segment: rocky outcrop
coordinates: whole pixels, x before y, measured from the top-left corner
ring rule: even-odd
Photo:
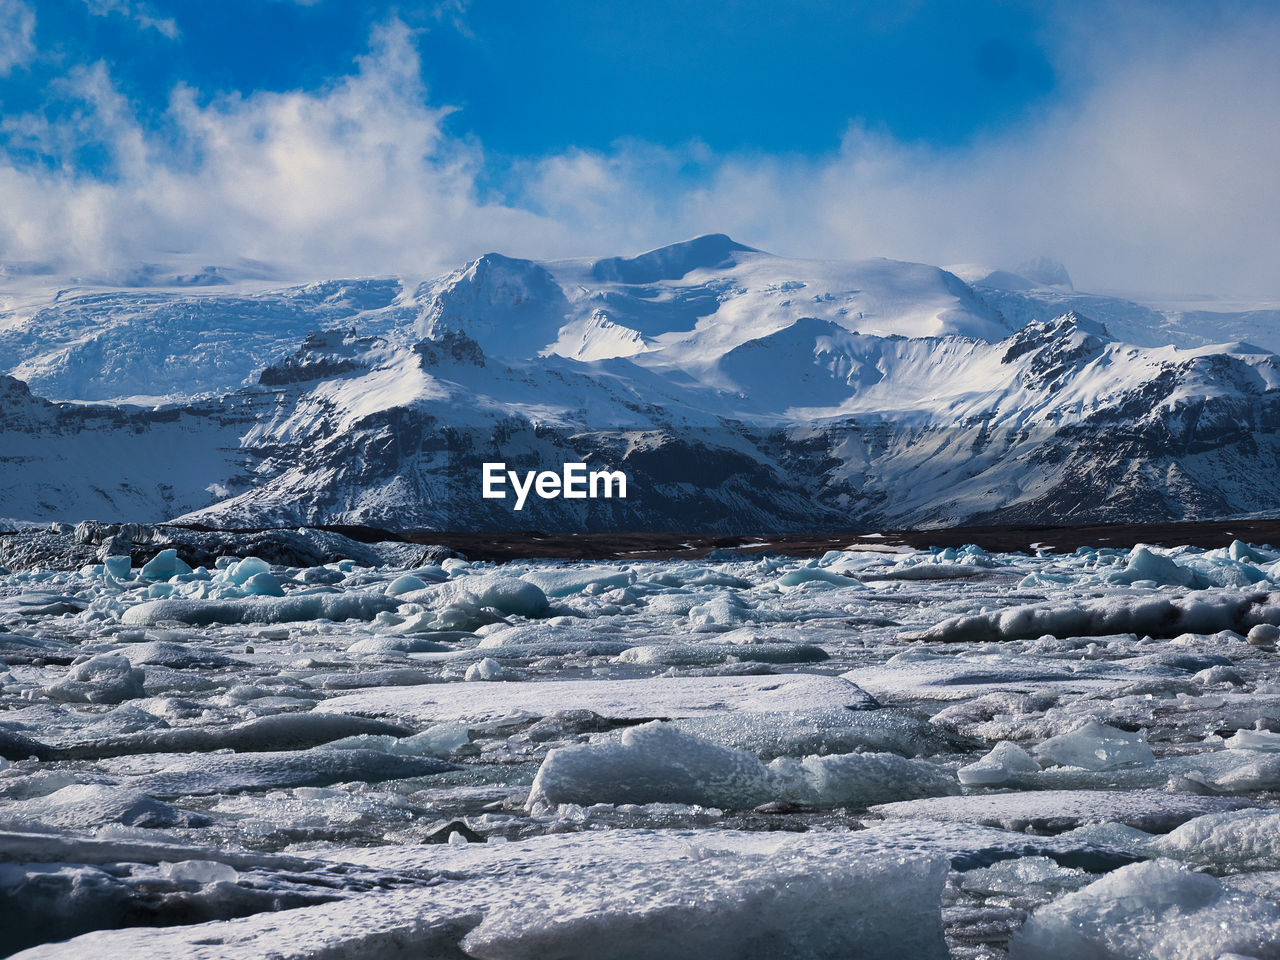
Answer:
[[[294,567],[312,567],[349,559],[362,566],[394,565],[412,567],[457,555],[447,548],[388,540],[360,542],[335,531],[309,528],[247,531],[203,530],[172,525],[120,524],[84,521],[71,528],[62,523],[40,530],[0,535],[0,565],[13,571],[33,568],[68,569],[103,561],[110,556],[130,556],[133,566],[140,567],[164,549],[176,549],[179,558],[191,566],[212,568],[219,556],[257,557],[271,564]]]

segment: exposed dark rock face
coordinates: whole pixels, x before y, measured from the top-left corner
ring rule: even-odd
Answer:
[[[421,365],[425,368],[437,367],[449,363],[460,364],[464,363],[479,367],[485,367],[485,357],[478,344],[464,334],[447,329],[438,340],[428,340],[417,343],[413,348],[420,358]]]
[[[264,371],[260,384],[219,399],[158,408],[56,404],[34,397],[20,381],[0,377],[0,517],[76,519],[85,516],[161,521],[185,514],[184,523],[245,530],[350,524],[392,530],[690,531],[722,534],[992,523],[1154,522],[1234,516],[1280,509],[1280,357],[1260,351],[1144,351],[1111,340],[1103,326],[1073,314],[1028,326],[997,344],[965,339],[854,336],[828,322],[804,321],[726,354],[716,375],[770,389],[775,412],[761,412],[761,399],[611,361],[594,366],[554,357],[522,362],[494,359],[474,339],[449,325],[448,302],[431,319],[432,337],[405,347],[347,330],[311,334],[296,353]],[[70,534],[7,538],[0,563],[30,566],[47,553],[82,563],[128,552],[138,560],[172,545],[191,563],[208,565],[219,553],[255,554],[275,562],[305,565],[354,554],[312,534],[252,534],[230,546],[173,527],[91,526]],[[522,474],[575,462],[627,474],[627,497],[575,500],[531,498],[517,513],[513,500],[481,497],[482,466],[497,461]],[[513,303],[544,280],[528,262],[491,258],[475,265]],[[974,389],[943,405],[911,392],[931,389],[933,367],[974,379]],[[791,396],[833,412],[808,420],[786,407]],[[805,381],[774,384],[782,363]],[[863,400],[884,395],[882,408]]]
[[[36,567],[66,569],[99,562],[110,556],[130,556],[134,566],[141,566],[162,550],[173,548],[188,565],[212,568],[218,556],[257,557],[273,564],[294,567],[312,567],[348,559],[367,566],[390,564],[414,566],[456,555],[448,548],[402,543],[397,541],[361,542],[334,531],[307,528],[248,531],[203,530],[171,525],[119,524],[83,521],[69,531],[38,530],[0,536],[0,565],[14,571]]]
[[[384,342],[375,337],[359,337],[354,329],[346,332],[336,331],[318,331],[310,333],[296,353],[263,370],[259,377],[259,384],[270,387],[311,382],[340,376],[367,368],[359,358],[371,348]]]

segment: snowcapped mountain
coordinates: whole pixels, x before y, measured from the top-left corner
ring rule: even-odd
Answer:
[[[967,281],[978,296],[997,311],[1016,329],[1032,322],[1049,320],[1071,311],[1103,322],[1114,337],[1138,346],[1167,346],[1194,347],[1230,342],[1245,342],[1280,352],[1280,304],[1230,301],[1212,297],[1138,302],[1121,296],[1076,291],[1063,265],[1043,258],[1011,271],[972,266],[952,267],[953,272]]]
[[[170,519],[227,527],[359,522],[389,528],[782,530],[994,522],[1144,520],[1223,516],[1274,509],[1280,502],[1280,356],[1247,344],[1181,347],[1132,344],[1081,313],[1010,323],[1015,294],[1026,311],[1075,295],[1064,270],[1033,263],[1034,280],[1008,273],[1000,290],[935,267],[889,261],[786,261],[714,234],[626,259],[537,262],[489,254],[444,277],[414,287],[396,280],[339,281],[281,290],[194,293],[183,289],[69,295],[10,322],[0,336],[23,350],[14,369],[53,397],[205,395],[155,406],[50,403],[11,378],[0,383],[0,515],[38,519]],[[627,499],[530,500],[524,510],[481,496],[481,465],[492,460],[522,471],[576,462],[626,471],[631,487]]]
[[[885,260],[846,262],[803,261],[780,258],[738,244],[723,235],[709,235],[630,258],[538,263],[489,255],[426,287],[418,295],[426,305],[418,331],[429,338],[447,329],[465,333],[489,353],[555,355],[583,361],[642,356],[645,366],[673,366],[701,375],[727,350],[787,328],[802,318],[827,319],[851,331],[882,336],[965,336],[998,340],[1012,330],[957,277],[936,267]]]
[[[37,394],[60,400],[174,399],[220,395],[255,381],[264,368],[315,330],[353,328],[405,344],[457,330],[478,342],[487,354],[521,358],[547,354],[588,361],[665,351],[663,357],[695,370],[729,347],[781,329],[802,317],[828,318],[858,332],[909,336],[962,335],[999,339],[1011,329],[958,278],[936,267],[892,261],[830,262],[788,260],[751,249],[714,234],[631,258],[538,262],[488,254],[440,279],[416,285],[399,278],[336,280],[280,289],[214,284],[199,286],[170,277],[168,287],[74,287],[21,296],[0,292],[0,371],[27,382]]]

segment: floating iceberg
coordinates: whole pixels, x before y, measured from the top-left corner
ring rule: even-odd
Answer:
[[[1171,638],[1186,633],[1215,633],[1224,629],[1244,633],[1257,623],[1280,624],[1280,602],[1271,593],[1205,590],[1179,597],[1115,595],[1093,600],[1019,606],[989,613],[967,614],[949,618],[928,629],[905,634],[903,639],[948,642],[984,642],[1032,639],[1048,634],[1058,637],[1101,636],[1127,633]]]
[[[1155,758],[1145,739],[1145,730],[1134,733],[1123,731],[1089,719],[1068,733],[1047,739],[1034,748],[1035,756],[1044,762],[1093,770],[1113,770],[1121,767],[1154,764]]]
[[[656,722],[626,729],[619,738],[551,750],[537,773],[528,799],[530,808],[553,807],[561,803],[612,804],[681,803],[732,809],[750,808],[773,800],[807,805],[863,807],[889,800],[957,793],[960,788],[952,775],[932,763],[905,759],[893,754],[867,753],[778,759],[767,765],[747,752],[710,743],[666,723]]]
[[[196,599],[160,599],[148,601],[126,609],[121,618],[123,623],[143,626],[160,624],[169,621],[196,626],[219,624],[275,624],[323,619],[339,621],[356,619],[371,620],[379,613],[396,609],[398,604],[396,599],[373,593],[328,593],[277,597],[247,597],[243,599],[208,600]]]
[[[144,672],[133,667],[129,659],[118,655],[103,654],[86,660],[71,667],[63,679],[45,688],[45,695],[51,699],[70,702],[112,704],[143,697],[145,693],[143,685]]]

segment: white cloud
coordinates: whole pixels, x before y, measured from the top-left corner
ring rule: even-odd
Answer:
[[[639,250],[695,234],[721,230],[753,245],[795,256],[886,256],[929,261],[1013,264],[1043,252],[1064,259],[1080,287],[1280,295],[1280,182],[1273,173],[1280,146],[1279,18],[1258,7],[1247,20],[1186,29],[1093,25],[1109,38],[1104,46],[1064,33],[1059,68],[1072,94],[1042,115],[969,146],[941,151],[894,141],[851,125],[838,152],[816,159],[752,155],[718,156],[699,143],[669,149],[634,142],[521,162],[504,180],[515,185],[504,200],[478,187],[494,180],[480,144],[449,135],[445,108],[429,104],[411,32],[397,21],[380,28],[352,73],[319,90],[206,98],[191,88],[173,91],[164,137],[146,130],[101,64],[74,72],[61,91],[79,104],[66,121],[11,117],[4,124],[14,145],[46,156],[39,166],[0,157],[0,259],[64,258],[78,269],[101,269],[181,253],[219,264],[248,258],[276,263],[295,276],[398,272],[429,274],[491,249],[522,256],[600,255]],[[105,174],[69,165],[70,146],[98,142],[110,160]]]
[[[28,63],[35,55],[34,35],[36,20],[35,15],[31,8],[20,0],[0,0],[0,76],[8,75],[14,68]]]
[[[176,39],[180,34],[176,21],[172,18],[162,16],[149,5],[141,0],[84,0],[91,13],[97,16],[121,15],[135,24],[141,29],[153,29],[169,39]]]
[[[293,274],[434,270],[512,235],[555,230],[527,212],[477,201],[474,181],[482,159],[476,147],[447,138],[440,127],[447,110],[426,106],[411,34],[397,22],[376,31],[371,50],[351,75],[318,92],[259,93],[204,102],[190,88],[175,89],[167,115],[174,137],[148,135],[101,65],[78,72],[70,84],[80,108],[71,140],[100,143],[110,162],[102,176],[79,170],[0,164],[0,193],[15,201],[0,211],[0,256],[13,259],[63,258],[80,269],[101,270],[176,253],[193,253],[221,263],[247,258],[277,263]],[[63,144],[45,141],[64,130],[34,122],[23,128],[30,141],[55,156]]]
[[[1062,258],[1080,286],[1147,292],[1221,292],[1280,297],[1280,179],[1274,175],[1280,144],[1280,59],[1280,19],[1265,8],[1253,8],[1250,17],[1231,22],[1157,26],[1137,14],[1114,23],[1090,23],[1108,41],[1081,45],[1078,37],[1065,36],[1060,69],[1072,94],[1067,101],[996,136],[942,151],[895,141],[851,125],[835,155],[817,159],[742,156],[717,158],[706,181],[664,194],[645,181],[643,171],[677,170],[690,158],[706,166],[703,147],[663,152],[632,149],[549,158],[528,185],[535,203],[587,236],[592,224],[615,224],[614,235],[670,238],[716,229],[749,243],[796,256],[862,257],[885,256],[939,263],[978,262],[1009,266],[1041,253]]]

